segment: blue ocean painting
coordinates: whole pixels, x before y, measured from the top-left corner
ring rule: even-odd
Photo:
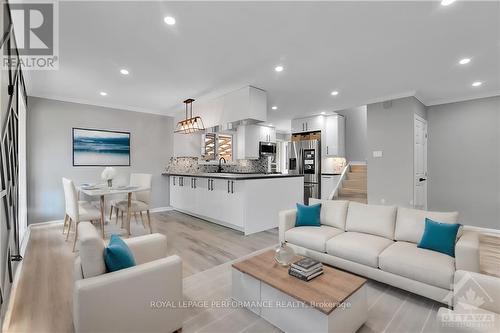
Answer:
[[[130,133],[96,130],[73,128],[73,166],[130,166]]]

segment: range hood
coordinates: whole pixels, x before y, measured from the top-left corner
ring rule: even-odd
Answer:
[[[241,126],[252,125],[257,124],[262,122],[263,121],[252,119],[245,119],[241,120],[227,123],[223,125],[218,125],[206,128],[206,132],[209,133],[217,133],[231,131],[236,131],[237,127]]]

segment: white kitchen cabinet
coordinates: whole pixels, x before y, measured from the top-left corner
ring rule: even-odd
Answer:
[[[172,176],[168,177],[170,178],[170,205],[173,207],[179,207],[179,202],[180,198],[179,196],[180,192],[179,191],[176,187],[178,186],[178,177],[176,176]]]
[[[223,221],[234,226],[243,227],[243,209],[242,190],[244,186],[244,181],[240,181],[227,179],[215,179],[215,194],[220,202],[224,202],[224,207],[218,206],[220,207],[213,212],[215,220]]]
[[[193,190],[190,185],[191,177],[179,176],[176,181],[177,193],[176,192],[178,208],[192,211],[195,207],[195,203],[189,198],[193,195]]]
[[[345,157],[345,118],[340,115],[333,115],[326,117],[325,125],[324,134],[322,132],[322,157]]]
[[[292,120],[292,133],[312,132],[315,131],[322,131],[324,127],[325,117],[320,115],[320,116],[307,117],[303,118],[295,119]]]
[[[218,203],[215,197],[212,189],[212,185],[213,179],[209,178],[203,178],[199,177],[201,178],[197,178],[196,183],[195,195],[194,196],[196,199],[196,210],[192,212],[201,216],[205,216],[211,212],[214,208],[214,206]]]
[[[248,125],[244,126],[239,126],[237,129],[237,150],[236,155],[237,159],[259,159],[259,148],[260,134],[261,136],[260,130],[257,126],[253,125]]]
[[[335,188],[339,182],[340,179],[340,175],[322,175],[321,178],[321,199],[326,200],[328,200],[330,195]]]
[[[275,128],[265,126],[255,125],[247,125],[245,126],[239,126],[237,129],[237,151],[236,153],[237,159],[259,159],[259,142],[276,142],[276,132]]]
[[[280,211],[294,208],[297,202],[302,202],[303,192],[303,177],[288,177],[262,178],[239,180],[224,178],[210,178],[185,176],[181,177],[171,175],[170,180],[170,203],[173,208],[179,211],[250,234],[278,227],[278,216]],[[184,179],[184,187],[179,184],[180,178]],[[192,184],[191,179],[196,179],[196,185]]]
[[[271,142],[276,143],[276,132],[275,128],[266,126],[258,126],[259,128],[260,136],[259,141],[266,142]]]

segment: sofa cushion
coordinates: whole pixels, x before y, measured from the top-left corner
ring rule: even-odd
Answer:
[[[454,258],[441,253],[425,249],[418,248],[415,243],[405,242],[398,241],[383,251],[379,257],[379,267],[384,271],[399,275],[411,279],[449,290],[452,286],[455,269]]]
[[[420,241],[424,232],[426,218],[443,223],[458,223],[458,212],[435,212],[399,207],[397,213],[395,232],[395,240],[417,243]],[[459,235],[460,237],[460,230]]]
[[[452,257],[455,257],[455,246],[457,234],[461,224],[440,223],[427,218],[426,217],[425,224],[425,229],[422,238],[418,244],[417,247],[431,250],[446,254]]]
[[[338,228],[345,231],[346,220],[349,201],[341,200],[323,200],[312,198],[310,198],[309,203],[314,204],[321,203],[321,209],[320,220],[322,225],[326,225]]]
[[[339,234],[343,233],[343,230],[338,229],[333,227],[323,225],[319,227],[296,227],[286,231],[285,235],[285,239],[287,242],[313,250],[321,252],[326,252],[326,242],[331,238]]]
[[[346,231],[360,232],[384,237],[390,239],[394,239],[394,228],[396,216],[396,206],[368,205],[355,202],[350,202],[349,204],[346,223]]]
[[[394,243],[393,241],[386,238],[363,233],[351,232],[346,232],[330,239],[326,244],[326,250],[328,254],[358,263],[373,267],[378,268],[378,257],[383,250]]]
[[[82,273],[84,278],[88,278],[106,273],[106,268],[103,255],[105,246],[104,242],[95,227],[89,222],[80,222],[78,225],[79,253]]]
[[[307,206],[299,203],[297,203],[296,206],[297,209],[295,225],[296,227],[303,226],[314,226],[318,227],[321,225],[320,220],[321,204],[316,204]]]
[[[121,239],[119,235],[113,234],[110,239],[108,246],[104,249],[104,258],[106,266],[108,272],[112,272],[127,268],[132,267],[136,265],[135,259],[130,249],[125,242]]]

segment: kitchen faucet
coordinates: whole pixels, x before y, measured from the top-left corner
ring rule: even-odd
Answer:
[[[227,162],[224,157],[220,157],[219,161],[219,165],[217,171],[219,173],[221,173],[223,170],[222,165],[221,163],[223,159],[225,164],[227,163]]]

